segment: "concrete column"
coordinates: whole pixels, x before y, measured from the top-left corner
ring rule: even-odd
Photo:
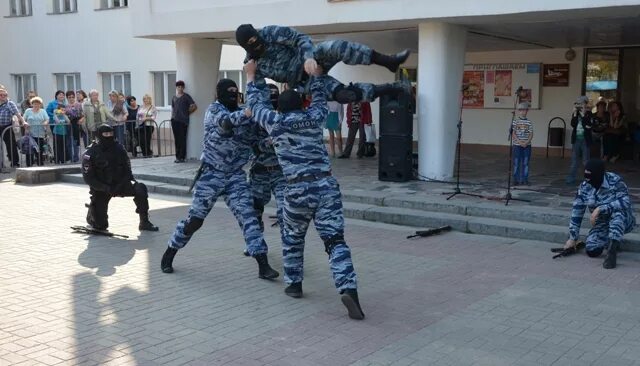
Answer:
[[[199,158],[202,152],[203,146],[204,126],[203,122],[205,113],[208,107],[214,99],[216,85],[218,77],[222,45],[221,41],[188,38],[176,40],[177,66],[177,80],[183,80],[186,85],[185,91],[190,94],[199,108],[190,117],[187,142],[187,158]]]
[[[450,179],[453,175],[456,142],[460,103],[460,95],[465,57],[466,37],[467,33],[465,28],[455,25],[444,23],[421,23],[419,27],[419,43],[417,93],[418,130],[419,174],[423,177],[434,179]]]

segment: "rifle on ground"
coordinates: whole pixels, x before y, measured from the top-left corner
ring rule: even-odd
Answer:
[[[585,243],[582,241],[580,241],[573,247],[565,249],[564,247],[556,248],[552,248],[550,249],[552,253],[557,253],[552,258],[552,259],[556,259],[556,258],[569,256],[575,254],[583,248],[585,247]]]
[[[416,231],[415,234],[407,236],[407,239],[418,237],[425,237],[435,235],[440,233],[450,231],[452,228],[448,225],[440,227],[426,230],[418,231]]]
[[[115,237],[124,239],[128,239],[129,237],[127,235],[117,234],[111,232],[107,230],[101,230],[86,226],[71,226],[70,228],[76,233],[80,233],[84,234],[104,236],[111,237]]]

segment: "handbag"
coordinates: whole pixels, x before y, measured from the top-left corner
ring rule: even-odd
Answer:
[[[375,128],[375,124],[365,124],[364,127],[365,134],[367,143],[375,143],[377,139],[376,136]]]

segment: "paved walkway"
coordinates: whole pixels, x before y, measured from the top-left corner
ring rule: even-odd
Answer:
[[[605,271],[601,267],[602,259],[592,260],[583,255],[553,261],[548,249],[552,244],[455,233],[414,240],[404,239],[413,229],[347,219],[346,237],[352,248],[366,320],[349,321],[332,285],[322,244],[313,231],[308,237],[303,300],[284,296],[282,282],[258,280],[254,261],[241,255],[242,241],[238,227],[226,208],[217,207],[190,244],[176,256],[174,275],[160,273],[159,261],[175,223],[186,214],[188,199],[157,196],[151,198],[151,220],[161,227],[161,232],[138,234],[133,202],[129,199],[113,199],[110,212],[111,230],[132,236],[127,240],[71,234],[68,226],[84,223],[86,187],[62,184],[23,186],[0,182],[0,231],[0,365],[359,365],[640,365],[640,255],[623,252],[616,270]],[[273,250],[269,257],[276,268],[281,268],[277,229],[269,227],[265,237]]]

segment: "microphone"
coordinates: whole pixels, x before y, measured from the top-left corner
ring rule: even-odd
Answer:
[[[520,85],[516,92],[517,93],[519,94],[521,91],[522,93],[523,87],[521,86]]]

